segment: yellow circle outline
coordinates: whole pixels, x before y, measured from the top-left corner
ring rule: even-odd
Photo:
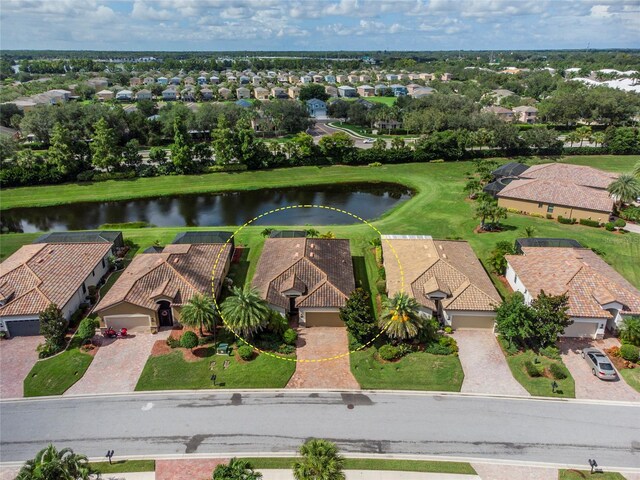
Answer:
[[[334,360],[344,357],[368,347],[384,332],[393,321],[392,319],[385,325],[375,337],[365,344],[354,350],[331,357],[316,359],[305,359],[291,358],[270,352],[264,351],[250,343],[241,336],[236,333],[226,321],[216,298],[215,285],[215,275],[222,253],[226,249],[222,248],[216,257],[212,272],[212,296],[215,307],[220,317],[227,328],[240,340],[262,354],[283,360],[304,363],[310,363]],[[335,211],[353,217],[371,228],[382,238],[382,233],[373,225],[366,220],[357,215],[342,209],[330,206],[311,204],[305,204],[301,205],[292,205],[276,208],[263,213],[246,222],[234,231],[224,245],[229,244],[239,232],[256,221],[273,213],[298,208],[317,208]],[[389,240],[385,240],[393,253],[398,264],[400,272],[400,291],[404,291],[404,275],[402,265],[396,252]]]

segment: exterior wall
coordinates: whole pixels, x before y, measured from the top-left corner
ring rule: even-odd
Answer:
[[[299,309],[299,324],[302,328],[307,326],[306,321],[306,313],[323,313],[328,315],[332,314],[337,316],[339,313],[339,309],[331,307],[323,308],[304,308]],[[342,323],[341,321],[338,323]]]
[[[553,212],[549,213],[554,218],[561,216],[565,218],[586,219],[595,220],[605,224],[608,220],[609,212],[603,212],[557,205],[554,205]],[[533,214],[538,214],[546,217],[549,204],[526,200],[498,197],[498,205],[510,209],[514,209],[524,213]]]
[[[505,277],[511,287],[514,291],[518,291],[524,295],[525,301],[529,305],[533,299],[532,295],[530,293],[511,265],[507,262],[507,268],[505,273]]]
[[[157,311],[150,310],[127,302],[123,302],[97,312],[100,319],[100,327],[106,328],[105,317],[113,316],[134,315],[148,315],[150,318],[150,324],[151,328],[157,328],[159,324],[158,325]]]
[[[474,311],[451,311],[443,310],[443,317],[445,320],[445,325],[455,328],[466,328],[487,329],[494,330],[496,312]]]

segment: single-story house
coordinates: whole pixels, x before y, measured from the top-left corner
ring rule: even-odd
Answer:
[[[181,78],[177,76],[173,76],[169,81],[170,84],[173,85],[177,86],[180,85],[181,81]]]
[[[157,83],[161,85],[167,85],[168,83],[168,78],[163,76],[157,78]]]
[[[336,83],[336,77],[333,75],[325,75],[324,79],[326,83]]]
[[[202,86],[207,84],[207,80],[206,76],[199,76],[197,79],[197,83]]]
[[[109,257],[112,253],[112,244],[107,241],[97,243],[37,243],[23,246],[0,264],[0,330],[12,336],[39,335],[40,329],[39,314],[51,304],[55,304],[60,308],[65,319],[69,320],[83,303],[87,303],[88,289],[97,285],[110,269]]]
[[[133,92],[130,90],[121,90],[116,93],[115,99],[121,101],[131,101],[133,98]]]
[[[550,295],[568,294],[569,306],[568,314],[574,322],[565,329],[563,336],[574,337],[602,338],[607,330],[615,330],[623,321],[625,317],[640,314],[640,291],[624,278],[590,249],[578,247],[544,247],[526,246],[521,248],[522,255],[506,255],[507,267],[505,276],[512,289],[523,294],[528,304],[542,291]]]
[[[495,308],[501,303],[501,299],[488,275],[468,243],[464,241],[436,240],[427,235],[382,235],[383,262],[386,273],[388,295],[391,297],[402,290],[416,299],[424,316],[437,318],[440,322],[455,329],[480,329],[493,330],[495,322]]]
[[[114,98],[114,94],[112,91],[104,89],[96,93],[96,95],[100,101],[106,101],[111,100]]]
[[[313,82],[316,83],[320,83],[324,82],[324,78],[322,75],[316,74],[317,75],[313,75]]]
[[[147,331],[156,332],[162,327],[170,327],[179,323],[181,308],[196,294],[212,295],[212,284],[217,296],[220,291],[222,283],[228,272],[233,248],[230,244],[219,243],[213,244],[202,243],[194,244],[179,243],[143,252],[134,258],[109,291],[100,301],[94,310],[100,318],[101,327],[126,328],[132,331]],[[216,260],[219,260],[215,273],[211,274]]]
[[[360,96],[365,97],[374,96],[375,94],[375,88],[369,85],[362,85],[357,87],[357,92]]]
[[[401,78],[398,77],[400,76],[396,74],[386,74],[385,78],[386,78],[387,81],[397,81]]]
[[[336,78],[336,82],[339,83],[347,83],[348,81],[348,76],[346,75],[337,75]]]
[[[135,96],[136,100],[140,101],[141,100],[152,100],[152,92],[146,89],[141,89],[143,90],[138,91]]]
[[[523,123],[531,124],[535,123],[537,119],[538,109],[534,107],[530,106],[519,106],[512,109],[514,113],[516,120]]]
[[[81,243],[103,243],[110,244],[114,255],[121,249],[125,248],[122,232],[109,230],[95,230],[91,231],[70,231],[48,232],[42,235],[32,242],[33,244],[54,243],[76,244]]]
[[[377,84],[374,88],[374,92],[376,96],[386,96],[391,94],[391,90],[387,85],[381,84]]]
[[[218,76],[212,76],[209,78],[209,82],[214,85],[220,83],[220,80]]]
[[[306,104],[308,112],[310,117],[317,118],[326,118],[327,114],[327,106],[325,102],[319,99],[313,98],[314,99],[307,100]]]
[[[453,76],[451,73],[446,73],[446,72],[441,75],[441,81],[443,82],[447,82],[452,80]]]
[[[267,238],[256,269],[252,284],[268,302],[270,307],[284,315],[298,315],[300,326],[309,327],[323,326],[332,327],[345,326],[339,317],[339,311],[355,288],[355,284],[349,240],[343,239],[292,238]]]
[[[131,77],[129,82],[130,86],[138,86],[142,84],[142,79],[139,77]]]
[[[339,87],[338,88],[338,93],[340,97],[356,97],[357,93],[356,89],[350,86],[343,85]]]

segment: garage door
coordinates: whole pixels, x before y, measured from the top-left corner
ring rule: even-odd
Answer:
[[[106,316],[104,319],[106,325],[117,330],[121,328],[125,328],[130,331],[146,332],[150,332],[150,317],[147,315],[138,314],[140,315],[118,315]]]
[[[9,332],[9,337],[22,336],[31,336],[40,335],[40,324],[39,319],[32,319],[30,320],[10,321],[6,321],[5,324]]]
[[[309,327],[344,327],[344,323],[340,320],[338,312],[306,312],[305,315],[306,326]]]
[[[569,337],[585,337],[594,338],[597,330],[598,324],[593,322],[574,322],[573,324],[565,328],[564,335],[562,336]]]
[[[493,329],[495,319],[492,317],[483,316],[463,315],[453,315],[452,328],[457,329]]]

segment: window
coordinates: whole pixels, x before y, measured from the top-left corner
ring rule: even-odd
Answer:
[[[547,213],[553,213],[554,207],[554,205],[548,205],[547,209]]]
[[[102,266],[104,269],[105,265],[105,260],[106,259],[102,258]]]
[[[514,283],[517,284],[518,280],[517,274],[514,273]]]
[[[543,203],[541,202],[538,203],[538,208],[542,208],[543,207]]]
[[[82,286],[82,290],[83,294],[87,294],[86,293],[87,290],[85,285],[83,282]]]
[[[92,271],[92,277],[95,277],[95,271],[96,270]]]

